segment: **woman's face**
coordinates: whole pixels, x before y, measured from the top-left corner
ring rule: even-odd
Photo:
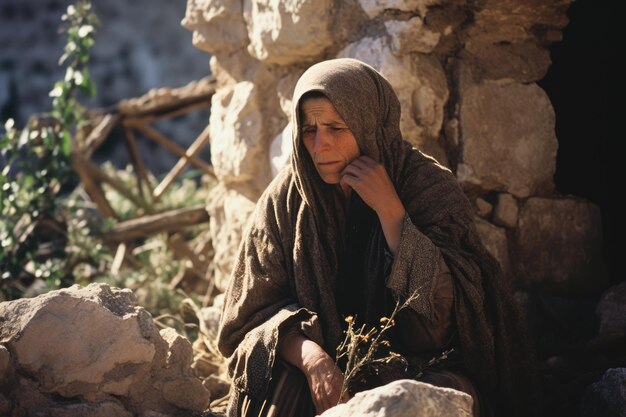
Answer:
[[[316,168],[323,181],[329,184],[336,184],[340,183],[342,170],[360,155],[360,151],[354,136],[331,102],[331,101],[324,97],[305,98],[301,105],[302,140],[313,161]]]

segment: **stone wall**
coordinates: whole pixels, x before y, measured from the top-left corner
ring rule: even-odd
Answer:
[[[607,285],[600,258],[601,230],[598,208],[584,200],[556,194],[553,180],[558,143],[555,133],[555,115],[549,98],[536,82],[546,75],[550,63],[549,46],[561,38],[571,0],[416,0],[406,1],[384,0],[243,0],[188,0],[184,26],[193,32],[193,45],[212,54],[211,68],[218,80],[218,89],[211,105],[211,153],[220,184],[208,205],[213,224],[217,286],[224,290],[243,226],[260,193],[286,158],[291,141],[289,114],[291,93],[299,76],[309,65],[328,58],[351,57],[366,61],[386,76],[397,92],[403,108],[401,127],[405,138],[449,167],[455,174],[476,207],[478,227],[487,246],[498,259],[518,288],[547,290],[566,295],[597,293]]]
[[[96,100],[83,100],[90,108],[112,106],[122,99],[140,96],[157,87],[179,87],[209,74],[209,57],[192,46],[190,33],[179,26],[185,12],[184,2],[165,0],[92,0],[92,5],[102,24],[96,34],[89,67],[98,91]],[[61,17],[73,0],[2,0],[0,7],[0,119],[11,117],[16,119],[18,127],[22,127],[30,115],[51,110],[51,100],[48,94],[56,80],[63,78],[63,69],[57,64],[66,40],[65,34],[58,33]],[[185,145],[190,145],[207,123],[208,112],[196,112],[175,121],[159,125],[162,129]],[[160,150],[150,142],[141,141],[140,145],[145,153],[154,156],[145,161],[155,173],[161,173],[176,162],[176,158],[167,151]],[[120,166],[127,162],[125,147],[120,143],[120,147],[111,146],[104,157],[112,159]]]

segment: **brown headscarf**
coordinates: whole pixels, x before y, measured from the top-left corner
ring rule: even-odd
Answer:
[[[361,152],[384,165],[408,214],[394,268],[395,273],[406,277],[408,289],[423,289],[424,295],[410,307],[427,317],[430,313],[432,273],[432,249],[439,248],[454,280],[455,315],[464,367],[498,415],[528,415],[527,387],[536,382],[529,379],[529,356],[519,317],[496,262],[486,251],[475,230],[471,206],[451,173],[402,139],[399,127],[400,103],[388,81],[367,64],[351,59],[336,59],[314,65],[303,74],[296,86],[293,101],[293,152],[290,165],[279,174],[260,199],[244,238],[227,292],[217,343],[224,356],[230,357],[230,368],[234,383],[234,398],[242,392],[254,398],[263,398],[274,361],[280,329],[297,325],[304,334],[322,346],[333,356],[341,335],[341,320],[335,300],[339,259],[343,237],[340,230],[342,208],[336,196],[337,187],[322,182],[301,140],[299,108],[302,96],[311,91],[321,92],[329,99],[354,134]]]

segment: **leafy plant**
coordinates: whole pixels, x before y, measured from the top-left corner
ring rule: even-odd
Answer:
[[[39,265],[46,264],[37,256],[43,242],[37,235],[37,227],[46,229],[48,235],[63,236],[63,225],[55,219],[59,207],[58,196],[61,188],[76,181],[71,159],[72,139],[85,121],[85,112],[75,97],[76,91],[91,95],[95,94],[95,88],[88,71],[89,51],[94,43],[93,37],[99,19],[92,13],[90,2],[82,1],[70,6],[62,17],[68,37],[64,52],[58,64],[67,66],[64,79],[56,83],[50,94],[52,99],[52,112],[31,118],[23,130],[18,130],[11,118],[4,125],[5,132],[0,137],[0,158],[5,164],[0,174],[0,298],[11,299],[20,297],[26,287],[20,282],[23,277],[31,275],[42,277],[45,271],[61,272],[64,268],[50,267],[41,269]],[[61,275],[49,274],[46,278],[64,285]],[[64,259],[64,251],[58,251],[55,258]]]

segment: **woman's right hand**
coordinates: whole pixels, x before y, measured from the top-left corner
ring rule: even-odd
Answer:
[[[339,403],[342,388],[344,380],[344,376],[333,360],[320,346],[309,340],[309,342],[316,346],[306,346],[311,351],[305,353],[303,364],[303,371],[307,379],[311,393],[312,398],[318,414],[320,414]],[[341,402],[346,402],[349,398],[347,392]]]
[[[310,390],[312,399],[317,413],[320,414],[339,403],[339,399],[344,379],[342,372],[336,365],[332,358],[318,344],[307,338],[298,331],[292,331],[286,333],[279,343],[278,350],[282,358],[302,371],[306,377]],[[347,401],[350,397],[346,392],[341,402]]]

